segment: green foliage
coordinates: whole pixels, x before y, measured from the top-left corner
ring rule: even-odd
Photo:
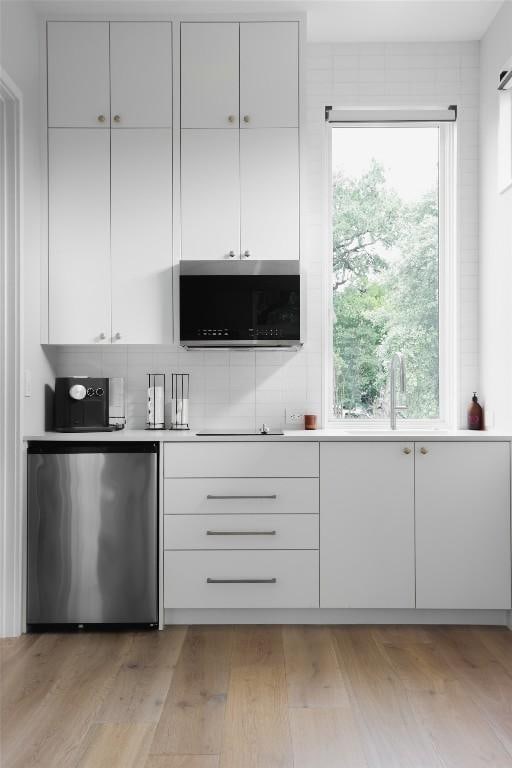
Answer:
[[[373,160],[369,171],[358,179],[347,179],[341,175],[335,176],[333,191],[334,217],[333,223],[334,237],[333,268],[334,272],[333,299],[335,322],[333,330],[335,372],[335,415],[344,411],[351,415],[375,415],[385,397],[388,361],[396,350],[405,355],[407,371],[407,416],[411,418],[436,418],[439,411],[438,300],[438,197],[432,192],[416,203],[407,206],[393,191],[386,188],[383,168]]]
[[[334,294],[334,310],[336,321],[333,331],[334,338],[335,367],[337,372],[336,385],[336,402],[342,403],[344,409],[354,412],[361,408],[370,409],[377,398],[384,383],[383,369],[376,352],[385,339],[386,331],[385,318],[378,311],[382,305],[384,297],[384,287],[374,283],[364,293],[352,286]]]
[[[364,289],[370,277],[386,268],[386,263],[381,254],[383,248],[390,248],[395,244],[399,236],[402,216],[402,204],[395,192],[386,189],[384,170],[374,159],[369,170],[358,179],[351,179],[337,173],[333,180],[333,270],[335,278],[334,290],[350,283]]]

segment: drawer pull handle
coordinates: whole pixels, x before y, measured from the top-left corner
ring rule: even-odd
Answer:
[[[207,500],[221,500],[232,499],[236,500],[247,499],[266,499],[273,500],[277,499],[277,494],[265,495],[213,495],[209,494],[206,496]]]
[[[269,584],[273,584],[277,582],[277,578],[261,579],[252,579],[248,578],[240,579],[214,579],[209,577],[206,579],[206,583],[211,584],[257,584],[262,583]]]
[[[205,535],[212,536],[229,536],[248,535],[252,536],[265,535],[273,536],[276,535],[276,530],[268,530],[256,531],[258,530],[225,531],[207,530]]]

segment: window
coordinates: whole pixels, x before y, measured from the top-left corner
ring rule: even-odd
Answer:
[[[447,420],[449,365],[445,365],[449,331],[448,314],[443,304],[446,296],[448,239],[446,231],[448,197],[446,193],[450,153],[446,149],[453,126],[443,123],[338,123],[331,126],[331,194],[332,228],[330,362],[330,418],[347,422],[389,418],[389,362],[394,352],[401,352],[405,360],[407,376],[404,417],[415,420]]]

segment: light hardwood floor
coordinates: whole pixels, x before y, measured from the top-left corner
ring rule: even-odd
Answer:
[[[512,633],[502,628],[488,628],[241,626],[177,628],[153,633],[36,635],[1,641],[1,767],[8,768],[251,768],[512,768]]]

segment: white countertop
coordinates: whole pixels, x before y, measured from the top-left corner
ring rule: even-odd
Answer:
[[[419,441],[512,441],[512,435],[501,432],[461,430],[383,430],[375,429],[346,431],[332,428],[306,431],[302,430],[293,430],[285,431],[284,435],[208,435],[198,436],[196,431],[185,431],[129,429],[111,432],[66,433],[48,432],[23,436],[25,441],[83,441],[106,442],[143,441],[164,442],[241,442],[264,441],[270,442],[291,441],[373,441],[400,441],[404,442]]]

